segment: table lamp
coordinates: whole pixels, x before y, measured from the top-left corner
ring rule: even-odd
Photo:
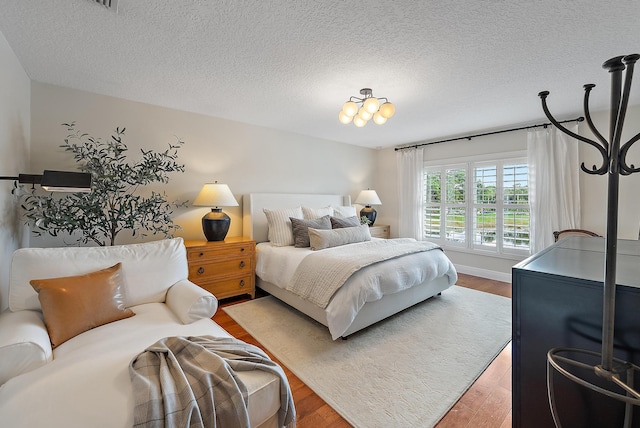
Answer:
[[[366,217],[370,222],[369,226],[373,226],[375,222],[377,214],[376,210],[371,207],[371,205],[380,205],[382,204],[375,190],[368,189],[360,192],[355,202],[355,203],[360,204],[366,206],[360,212],[360,217]]]
[[[217,181],[213,183],[206,183],[194,201],[192,206],[203,206],[214,207],[202,219],[202,225],[204,234],[208,241],[224,241],[229,229],[231,221],[230,217],[221,210],[220,206],[238,206],[238,203],[226,184],[219,184]]]

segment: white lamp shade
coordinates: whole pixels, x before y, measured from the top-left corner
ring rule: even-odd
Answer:
[[[343,106],[343,107],[342,111],[348,116],[352,117],[357,113],[358,109],[358,107],[356,103],[352,101],[347,101]]]
[[[366,121],[370,120],[373,116],[372,112],[371,114],[363,105],[358,112],[358,116],[359,116]]]
[[[383,116],[382,116],[380,112],[376,112],[373,117],[373,121],[377,124],[380,125],[384,124],[387,120],[388,119]]]
[[[394,115],[395,111],[395,107],[392,103],[388,102],[385,102],[385,103],[381,105],[379,111],[382,116],[388,119],[390,118]]]
[[[366,125],[367,121],[358,115],[356,115],[353,120],[354,125],[357,127],[362,127]]]
[[[378,111],[379,106],[379,102],[377,98],[372,97],[366,99],[363,104],[363,108],[365,108],[369,113],[373,114]]]
[[[355,203],[368,206],[369,205],[381,205],[382,203],[377,194],[375,190],[368,189],[366,190],[362,190],[355,201]]]
[[[352,116],[350,116],[343,111],[342,110],[339,114],[339,119],[341,123],[345,124],[349,124],[352,120]]]
[[[231,206],[238,206],[239,204],[226,184],[221,184],[217,183],[206,183],[192,204],[194,206],[206,206],[210,207]]]

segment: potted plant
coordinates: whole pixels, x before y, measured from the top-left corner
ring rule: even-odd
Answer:
[[[75,193],[59,196],[33,189],[25,197],[22,206],[25,210],[26,222],[37,237],[46,234],[53,236],[80,233],[77,242],[84,244],[92,242],[101,246],[114,245],[119,232],[130,230],[133,235],[163,234],[166,238],[181,227],[173,223],[171,216],[175,207],[184,206],[186,202],[168,202],[166,194],[154,191],[141,193],[141,188],[152,183],[167,183],[171,172],[184,172],[185,166],[177,162],[178,149],[185,143],[178,139],[162,152],[141,150],[142,155],[139,160],[130,162],[127,157],[127,146],[123,141],[126,128],[117,128],[107,142],[76,130],[75,123],[63,124],[69,133],[60,147],[72,154],[82,172],[89,172],[92,176],[92,193]]]

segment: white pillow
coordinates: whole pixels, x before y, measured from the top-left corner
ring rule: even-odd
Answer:
[[[348,244],[367,241],[371,240],[370,230],[368,225],[360,225],[362,226],[325,230],[310,228],[308,230],[310,241],[310,246],[312,250],[319,250]]]
[[[327,215],[332,216],[334,211],[332,207],[330,206],[325,207],[321,208],[311,208],[302,206],[302,210],[304,219],[311,220],[318,219],[323,217]]]
[[[218,302],[215,296],[208,291],[200,287],[188,280],[182,280],[170,287],[167,293],[166,300],[166,304],[179,319],[184,324],[189,324],[200,319],[213,317],[218,307]]]
[[[291,217],[299,219],[303,219],[303,215],[301,207],[300,206],[293,208],[271,209],[264,208],[263,211],[267,219],[268,225],[268,238],[272,245],[277,246],[287,246],[294,245],[294,238],[292,230]]]
[[[40,367],[52,360],[52,346],[45,325],[38,312],[27,310],[14,312],[6,311],[0,315],[0,385],[12,378]]]
[[[331,214],[335,217],[344,218],[355,216],[359,218],[359,217],[356,212],[356,208],[353,206],[334,206],[333,209],[333,214]]]

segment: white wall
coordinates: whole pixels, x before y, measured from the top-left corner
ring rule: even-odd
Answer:
[[[75,161],[59,147],[68,131],[60,124],[75,121],[78,129],[93,136],[108,139],[115,127],[126,127],[125,141],[128,145],[130,154],[135,157],[140,148],[162,150],[177,136],[186,143],[179,152],[178,160],[186,165],[186,173],[172,174],[170,182],[162,188],[168,195],[169,200],[180,199],[193,201],[204,183],[216,180],[228,184],[240,204],[242,194],[254,192],[311,193],[327,193],[350,194],[353,200],[362,188],[373,187],[377,155],[375,150],[240,123],[41,83],[32,82],[32,139],[31,166],[34,171],[57,168],[64,169],[75,169]],[[177,234],[189,239],[202,239],[201,218],[209,208],[189,207],[175,211],[175,222],[185,229]],[[228,236],[242,236],[242,206],[222,208],[233,219]],[[59,240],[31,237],[31,246],[46,246],[59,244]],[[132,241],[125,236],[118,243]]]
[[[28,163],[30,134],[30,80],[1,32],[0,34],[0,91],[0,176],[15,176],[19,173],[24,173]],[[13,181],[0,181],[0,311],[6,309],[8,304],[8,283],[10,258],[14,250],[26,245],[26,235],[23,231],[22,223],[18,215],[18,204],[11,192]]]
[[[581,211],[583,228],[592,230],[602,235],[606,233],[607,201],[607,176],[592,175],[582,172],[580,178],[582,210]],[[630,175],[620,177],[618,219],[618,238],[623,239],[638,239],[640,228],[640,172]],[[621,142],[624,143],[640,132],[640,106],[628,108]],[[586,144],[582,144],[580,150],[581,159],[589,169],[595,164],[599,167],[601,163],[597,149],[593,148]],[[609,112],[601,112],[592,115],[595,126],[604,137],[609,141]],[[636,142],[627,156],[627,164],[640,167],[640,142]],[[586,124],[582,124],[580,128],[581,135],[594,139],[593,135]]]
[[[451,158],[498,153],[509,151],[526,150],[526,131],[516,131],[496,135],[426,146],[424,154],[425,160],[445,160]],[[607,176],[595,176],[581,172],[580,177],[582,227],[605,235],[606,224]],[[378,180],[376,189],[384,205],[384,214],[377,222],[391,225],[391,234],[397,237],[397,203],[397,173],[395,151],[390,148],[378,152],[378,173],[383,179]],[[619,223],[619,239],[638,239],[640,224],[640,173],[620,178]],[[461,272],[483,274],[491,277],[493,271],[509,275],[512,267],[519,260],[497,258],[447,250],[447,253],[457,267],[462,267]],[[640,106],[629,108],[627,113],[623,137],[624,143],[640,131]],[[599,151],[584,143],[579,143],[580,160],[589,167],[598,161]],[[592,115],[593,120],[602,135],[609,140],[609,112],[599,112]],[[640,166],[640,141],[629,152],[627,163]],[[579,133],[593,139],[585,121],[579,124]],[[504,279],[506,276],[496,275],[495,279]]]

